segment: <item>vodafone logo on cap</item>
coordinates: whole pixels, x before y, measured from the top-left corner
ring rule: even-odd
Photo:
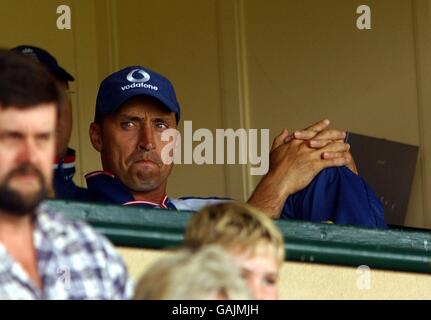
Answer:
[[[133,83],[125,86],[121,86],[121,90],[124,91],[131,89],[139,88],[150,89],[148,90],[158,91],[158,86],[147,83],[150,79],[150,75],[148,73],[141,69],[133,69],[128,73],[127,77],[126,77],[129,82]],[[140,77],[137,77],[139,73]]]
[[[131,70],[127,76],[127,80],[130,82],[135,83],[137,82],[140,83],[146,82],[150,80],[150,75],[146,72],[144,70],[138,69],[133,69],[132,72]],[[136,78],[134,74],[138,73],[143,77]]]

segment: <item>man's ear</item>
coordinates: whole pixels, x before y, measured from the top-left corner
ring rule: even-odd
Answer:
[[[91,142],[93,146],[98,152],[102,152],[103,146],[103,142],[101,128],[100,124],[94,122],[92,123],[91,123],[89,131],[90,137]]]

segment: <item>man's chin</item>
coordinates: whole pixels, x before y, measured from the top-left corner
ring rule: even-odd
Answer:
[[[29,192],[18,192],[14,190],[8,189],[10,190],[0,190],[0,209],[12,215],[19,216],[23,216],[30,215],[34,214],[34,211],[47,196],[47,189],[43,188],[37,191]]]
[[[157,189],[160,185],[160,183],[148,181],[144,181],[146,182],[142,182],[135,184],[135,186],[134,190],[140,192],[149,192]]]
[[[149,192],[154,190],[158,188],[158,187],[163,183],[159,181],[158,177],[154,177],[154,175],[149,175],[151,176],[141,176],[135,177],[134,181],[133,181],[131,186],[129,186],[130,189],[135,191],[142,192]]]

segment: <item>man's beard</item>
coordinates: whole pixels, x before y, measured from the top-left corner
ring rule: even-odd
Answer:
[[[9,172],[0,185],[0,210],[4,211],[12,215],[21,217],[29,214],[33,214],[38,205],[47,197],[48,192],[45,179],[40,170],[30,164],[24,164]],[[16,176],[28,174],[32,174],[37,176],[40,185],[40,189],[30,194],[24,195],[17,191],[9,187],[11,180]]]

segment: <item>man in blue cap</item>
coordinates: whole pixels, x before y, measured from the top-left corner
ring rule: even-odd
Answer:
[[[75,150],[68,148],[72,127],[72,106],[71,101],[68,95],[69,87],[69,83],[75,80],[71,74],[58,64],[57,59],[47,51],[39,47],[28,45],[20,45],[10,50],[20,53],[36,62],[41,64],[53,77],[56,81],[62,93],[62,107],[58,117],[56,143],[56,157],[54,165],[55,174],[53,182],[55,190],[67,187],[69,194],[77,199],[85,196],[85,190],[75,185],[72,179],[75,173]]]
[[[86,175],[88,190],[85,200],[120,204],[196,211],[206,205],[227,200],[218,198],[201,198],[193,197],[173,199],[166,195],[168,178],[173,166],[162,161],[161,152],[169,141],[162,141],[161,136],[165,130],[176,128],[180,118],[180,109],[173,86],[165,77],[147,68],[140,66],[130,66],[114,73],[105,78],[100,85],[96,103],[95,117],[90,129],[90,136],[93,146],[101,155],[103,170]],[[248,202],[273,218],[279,217],[315,221],[324,221],[368,227],[385,227],[382,205],[364,180],[356,174],[349,150],[349,145],[343,142],[346,133],[336,130],[328,130],[329,121],[323,120],[304,130],[290,135],[286,129],[275,139],[270,154],[270,171],[262,178]],[[67,187],[57,192],[61,198],[74,198],[68,192]]]

